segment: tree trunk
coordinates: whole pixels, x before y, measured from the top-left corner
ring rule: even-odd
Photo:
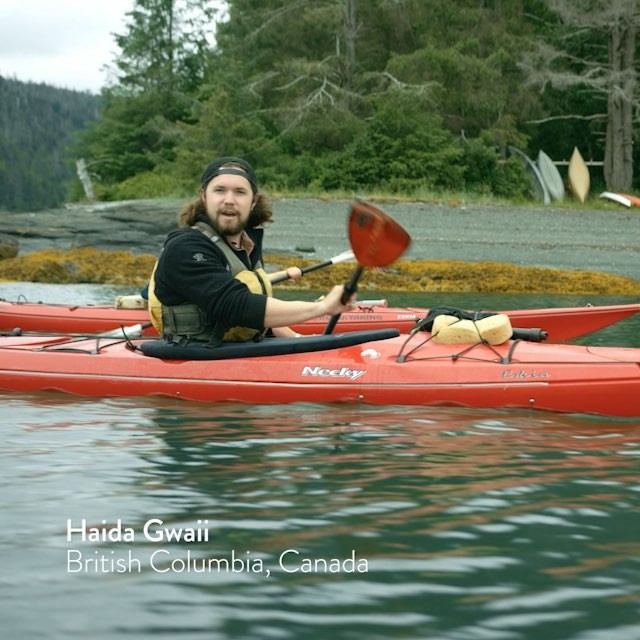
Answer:
[[[355,72],[356,58],[356,34],[357,30],[356,15],[356,0],[344,0],[343,9],[343,18],[345,45],[344,78],[345,88],[350,96],[353,89],[353,81]]]
[[[604,165],[605,182],[608,190],[616,192],[629,192],[633,177],[633,107],[632,102],[635,91],[636,79],[634,64],[636,29],[632,14],[623,16],[610,27],[608,35],[609,68],[608,113]]]
[[[84,158],[79,158],[76,163],[77,174],[82,184],[86,196],[89,201],[94,202],[96,201],[96,197],[90,176],[88,172],[86,163]]]

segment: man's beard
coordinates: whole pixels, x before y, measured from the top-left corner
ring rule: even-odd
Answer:
[[[222,219],[223,224],[222,225],[218,222],[220,218],[217,215],[214,219],[210,216],[211,225],[215,230],[216,232],[223,236],[232,236],[237,235],[244,231],[247,225],[247,221],[244,221],[238,216],[232,221],[225,218]]]

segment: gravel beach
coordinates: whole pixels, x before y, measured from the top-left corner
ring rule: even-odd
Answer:
[[[587,207],[563,208],[536,206],[526,207],[474,204],[447,205],[424,202],[380,202],[370,201],[399,221],[412,235],[412,244],[404,257],[410,259],[450,259],[474,261],[499,261],[519,265],[592,270],[640,279],[640,209],[627,209],[616,204],[599,210]],[[20,255],[42,248],[70,248],[86,245],[101,249],[125,249],[137,253],[158,253],[166,232],[175,227],[175,215],[183,202],[162,199],[76,205],[62,209],[28,213],[0,213],[2,232],[19,239]],[[351,201],[310,198],[273,198],[274,222],[267,231],[265,253],[285,253],[321,260],[339,254],[348,248],[347,221]]]
[[[473,205],[455,207],[425,203],[384,203],[377,205],[402,224],[412,236],[412,244],[404,257],[418,259],[460,259],[472,261],[499,261],[520,265],[601,271],[640,279],[640,210],[624,210],[566,209],[546,207],[504,207]],[[277,218],[269,233],[268,246],[275,249],[289,247],[320,247],[331,256],[345,249],[346,219],[350,201],[332,202],[284,200],[276,203]]]

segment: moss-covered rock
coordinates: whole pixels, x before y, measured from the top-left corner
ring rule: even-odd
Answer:
[[[360,291],[393,291],[513,293],[640,295],[640,280],[594,271],[519,266],[508,263],[435,260],[399,260],[385,269],[366,269],[359,284]],[[0,280],[40,282],[65,284],[84,283],[131,285],[133,289],[142,286],[147,282],[156,260],[154,255],[135,254],[125,251],[106,251],[85,247],[71,250],[43,250],[0,261]],[[341,263],[306,274],[296,282],[289,281],[280,283],[275,287],[321,291],[348,279],[354,267],[354,263]],[[281,255],[265,256],[268,271],[276,271],[291,266],[305,267],[314,264],[313,260]]]

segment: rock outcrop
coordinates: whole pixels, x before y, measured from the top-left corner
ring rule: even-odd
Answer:
[[[19,249],[19,244],[18,240],[14,237],[0,232],[0,260],[14,257],[18,255]]]
[[[176,215],[183,201],[157,199],[69,205],[63,209],[46,210],[35,212],[0,212],[3,232],[19,242],[19,251],[21,255],[35,250],[55,248],[66,249],[87,246],[105,250],[127,250],[132,252],[157,254],[168,231],[176,227]]]

